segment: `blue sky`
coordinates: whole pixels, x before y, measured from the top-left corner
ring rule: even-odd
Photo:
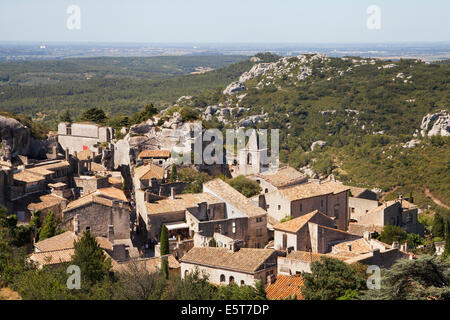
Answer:
[[[316,0],[312,1],[294,0],[96,0],[0,0],[0,41],[51,41],[128,42],[199,43],[354,43],[450,41],[450,0]],[[81,30],[70,30],[65,26],[69,16],[66,12],[67,7],[73,4],[78,5],[81,10]],[[378,5],[381,10],[381,30],[369,30],[366,26],[368,15],[365,10],[371,5]]]

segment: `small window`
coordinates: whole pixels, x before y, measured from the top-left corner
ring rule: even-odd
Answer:
[[[281,205],[278,205],[278,210],[281,210]]]
[[[245,286],[245,281],[243,280],[242,279],[240,283],[242,287],[244,284]]]
[[[321,205],[322,209],[324,205],[324,201],[322,200],[321,200]]]
[[[229,282],[230,284],[235,282],[235,280],[233,276],[230,276],[229,278]]]
[[[300,212],[302,212],[303,211],[302,204],[300,204]]]
[[[90,226],[86,226],[85,231],[88,232],[89,230],[89,233],[91,229]]]
[[[225,275],[221,274],[223,275],[220,275],[220,282],[222,282],[220,283],[225,282]]]
[[[233,234],[236,234],[236,224],[234,221],[232,224],[232,230]]]
[[[265,190],[265,193],[268,193],[269,192],[267,187]]]
[[[354,213],[355,213],[355,208],[351,208],[351,212]]]

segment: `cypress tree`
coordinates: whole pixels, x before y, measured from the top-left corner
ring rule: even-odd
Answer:
[[[167,257],[163,257],[161,263],[161,273],[164,278],[167,279],[169,278],[169,268],[168,259]]]
[[[56,232],[56,225],[55,216],[54,212],[50,211],[49,211],[46,216],[44,225],[39,235],[39,240],[41,241],[54,236]]]
[[[160,244],[160,254],[161,256],[166,255],[170,253],[169,243],[168,236],[168,231],[166,226],[164,225],[163,224],[161,229]]]
[[[176,165],[174,163],[171,168],[170,182],[176,182],[178,177]]]
[[[444,236],[444,220],[442,216],[438,213],[436,213],[433,220],[432,229],[432,233],[433,237],[439,237],[443,238]]]

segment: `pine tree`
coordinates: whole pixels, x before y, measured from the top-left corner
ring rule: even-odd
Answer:
[[[256,296],[262,300],[266,300],[267,299],[266,292],[264,285],[262,280],[261,279],[257,281],[255,285],[256,291]]]
[[[449,257],[450,257],[450,237],[449,230],[450,232],[450,228],[449,226],[450,222],[447,218],[447,221],[445,221],[445,233],[444,231],[445,239],[445,244],[444,251],[442,255],[442,259],[445,260]]]
[[[67,122],[71,123],[72,121],[71,115],[69,110],[65,110],[61,115],[59,119],[61,123],[62,122]]]
[[[161,256],[166,255],[170,253],[169,243],[168,236],[168,231],[166,226],[164,225],[162,225],[160,239],[160,254]]]
[[[82,283],[86,282],[90,285],[94,284],[104,279],[108,274],[111,267],[111,260],[105,256],[101,248],[94,237],[87,231],[80,240],[74,242],[74,254],[72,257],[72,263],[80,268],[83,281]]]
[[[56,221],[54,212],[50,211],[46,214],[44,225],[39,235],[39,240],[41,241],[54,236],[56,233]]]

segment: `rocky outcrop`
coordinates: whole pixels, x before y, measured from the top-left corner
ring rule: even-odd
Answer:
[[[245,85],[242,82],[236,81],[228,85],[224,91],[223,92],[224,95],[229,95],[242,91],[246,90],[246,89]]]
[[[421,141],[416,139],[414,139],[409,141],[403,145],[403,148],[409,148],[409,149],[413,148],[417,145],[421,143]]]
[[[422,136],[429,136],[429,137],[438,135],[443,136],[450,136],[450,116],[447,110],[441,110],[440,112],[426,115],[423,119],[420,127]],[[431,130],[430,128],[431,125]]]
[[[0,116],[0,136],[2,144],[1,160],[6,161],[11,161],[11,159],[20,155],[35,158],[45,157],[46,153],[46,149],[43,142],[33,138],[31,134],[31,130],[18,121],[12,118]]]
[[[326,145],[326,141],[320,140],[313,142],[311,146],[311,151],[314,151],[317,147],[321,149],[322,148]]]

